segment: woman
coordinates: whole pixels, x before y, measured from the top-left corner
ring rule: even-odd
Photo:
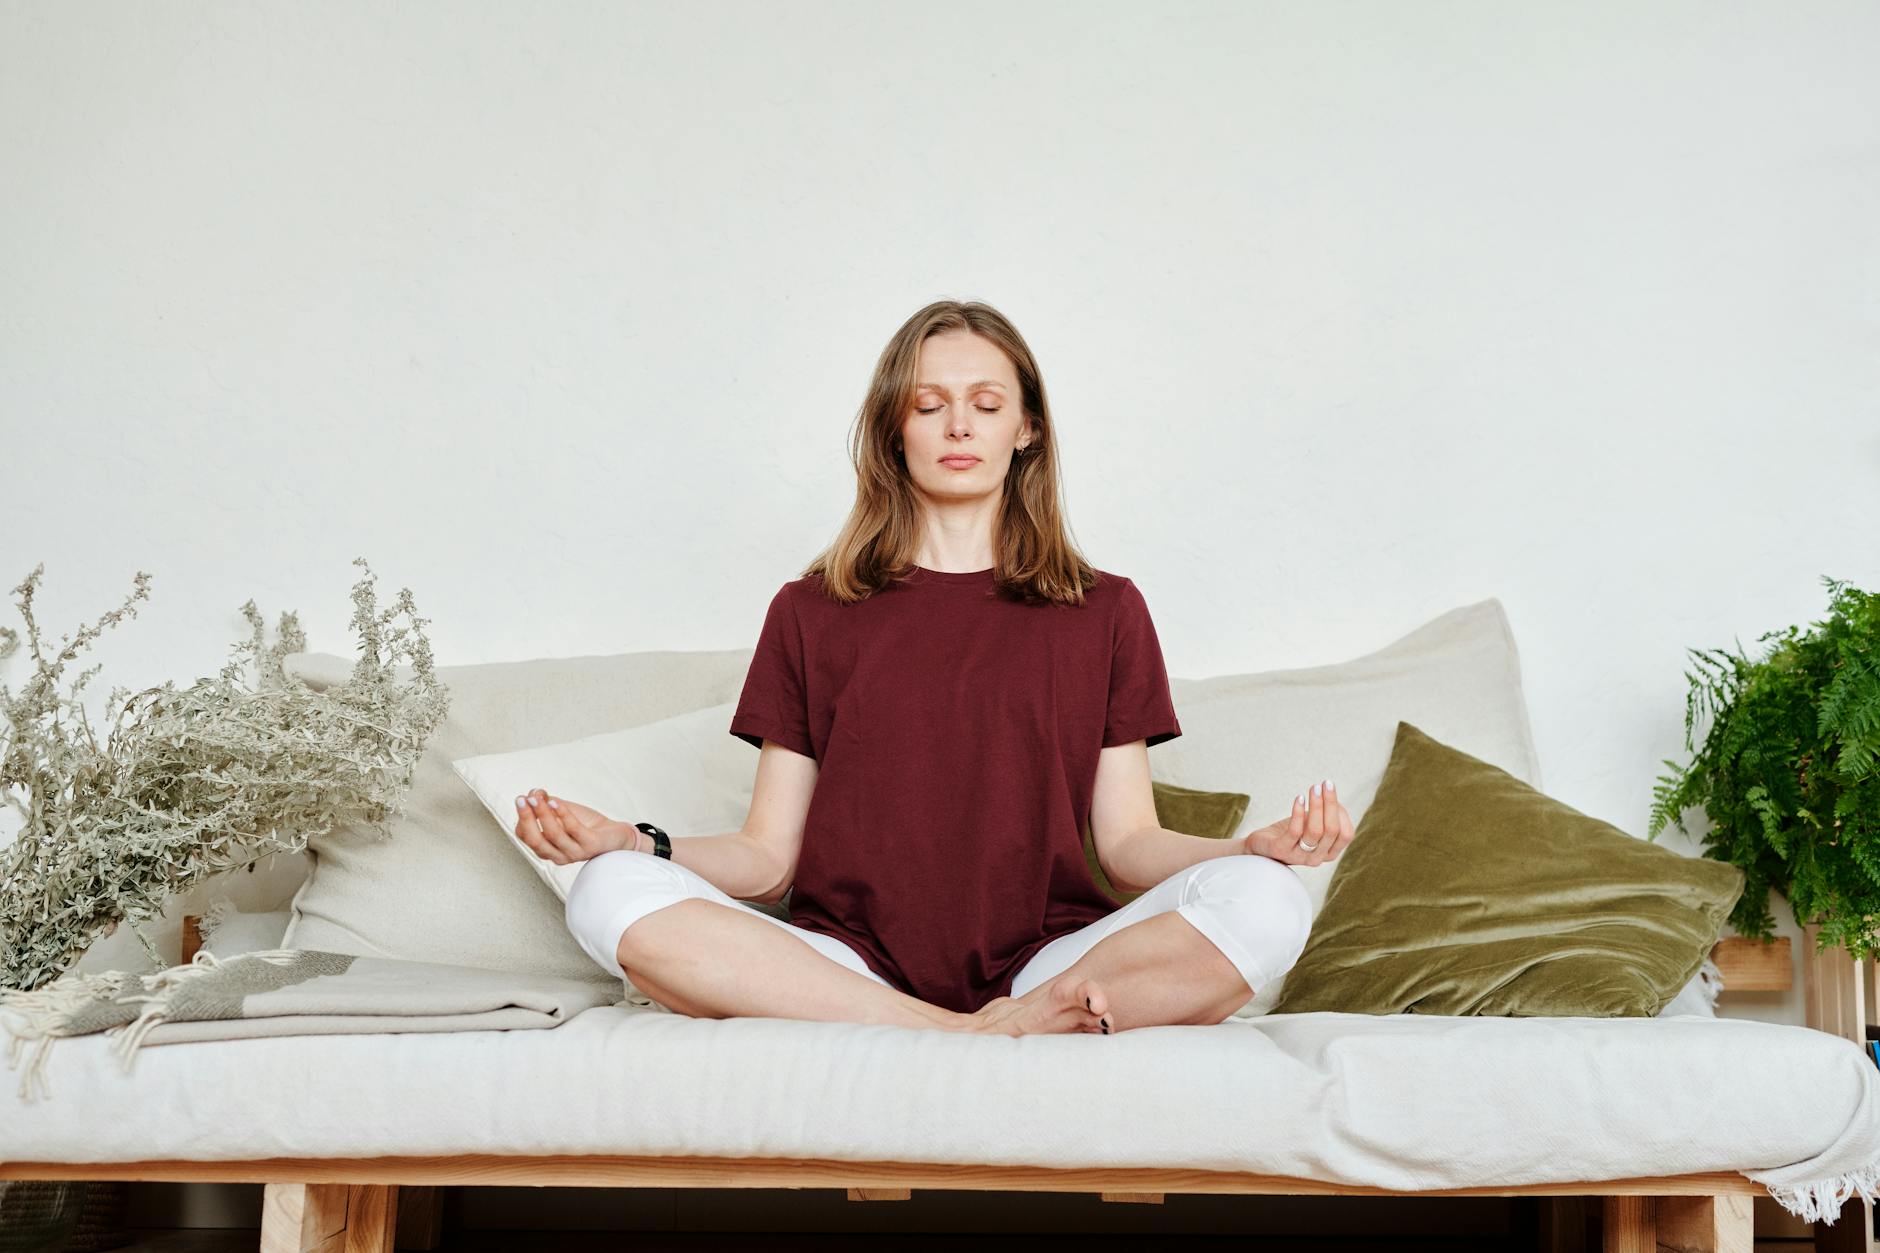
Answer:
[[[1311,921],[1309,897],[1286,863],[1315,865],[1339,856],[1354,831],[1328,780],[1301,792],[1289,815],[1236,841],[1166,831],[1157,824],[1146,749],[1180,734],[1156,633],[1141,594],[1129,579],[1091,568],[1069,543],[1060,509],[1054,427],[1036,362],[1016,328],[985,304],[938,301],[911,317],[882,352],[852,443],[858,478],[855,508],[832,546],[772,599],[729,730],[760,749],[749,816],[740,832],[666,839],[539,789],[518,799],[520,839],[557,864],[587,860],[567,899],[567,924],[586,952],[667,1009],[702,1017],[763,1016],[878,1023],[983,1033],[1104,1032],[1158,1024],[1220,1022],[1298,959]],[[1120,909],[1089,875],[1081,837],[1088,819],[1099,862],[1116,886],[1144,893]],[[743,902],[774,903],[793,887],[788,923]]]

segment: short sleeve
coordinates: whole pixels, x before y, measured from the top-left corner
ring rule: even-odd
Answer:
[[[1109,747],[1144,739],[1150,747],[1181,735],[1159,642],[1146,602],[1134,582],[1123,578],[1113,633],[1108,701],[1102,747]]]
[[[803,638],[789,588],[787,584],[772,597],[728,731],[761,749],[764,738],[772,740],[804,756],[815,756],[809,733]]]

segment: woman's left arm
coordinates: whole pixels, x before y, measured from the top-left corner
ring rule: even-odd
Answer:
[[[1145,740],[1103,748],[1099,755],[1091,812],[1092,837],[1100,866],[1113,885],[1124,891],[1140,892],[1193,865],[1213,857],[1244,854],[1264,855],[1286,864],[1317,865],[1335,858],[1355,834],[1348,811],[1337,801],[1328,781],[1301,793],[1289,815],[1240,839],[1223,840],[1173,831],[1158,825]]]

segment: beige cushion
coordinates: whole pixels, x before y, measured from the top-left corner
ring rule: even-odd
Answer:
[[[1390,759],[1398,722],[1403,719],[1538,788],[1541,778],[1530,732],[1515,643],[1500,601],[1491,597],[1443,614],[1374,651],[1336,664],[1196,679],[1171,678],[1172,694],[1185,734],[1150,750],[1155,776],[1186,786],[1247,793],[1252,799],[1235,837],[1288,816],[1295,795],[1311,783],[1330,777],[1355,824],[1362,819]],[[1340,858],[1316,867],[1290,867],[1307,888],[1317,917]],[[1260,988],[1236,1016],[1247,1017],[1268,1013],[1285,985],[1283,978]]]
[[[460,758],[452,765],[495,820],[495,827],[517,855],[563,903],[586,862],[559,864],[540,856],[514,834],[519,817],[515,797],[536,788],[583,803],[623,822],[651,821],[673,836],[722,834],[740,829],[749,813],[757,754],[746,742],[728,733],[736,702],[727,702],[635,727],[546,746]]]
[[[754,650],[744,650],[660,651],[438,667],[437,674],[450,691],[451,707],[422,754],[403,813],[387,819],[388,838],[368,826],[348,828],[311,844],[311,872],[293,899],[284,946],[552,974],[621,986],[587,958],[567,929],[561,902],[518,855],[450,764],[454,759],[531,747],[636,726],[736,698]],[[288,674],[318,688],[345,681],[354,660],[333,654],[297,653],[284,658]],[[744,745],[754,775],[758,754]]]

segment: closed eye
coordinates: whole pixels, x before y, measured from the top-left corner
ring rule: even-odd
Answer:
[[[994,407],[989,408],[982,406],[975,406],[979,411],[990,414],[999,412],[999,407]],[[930,414],[939,411],[940,407],[937,406],[932,408],[918,408],[916,411],[921,414]]]

